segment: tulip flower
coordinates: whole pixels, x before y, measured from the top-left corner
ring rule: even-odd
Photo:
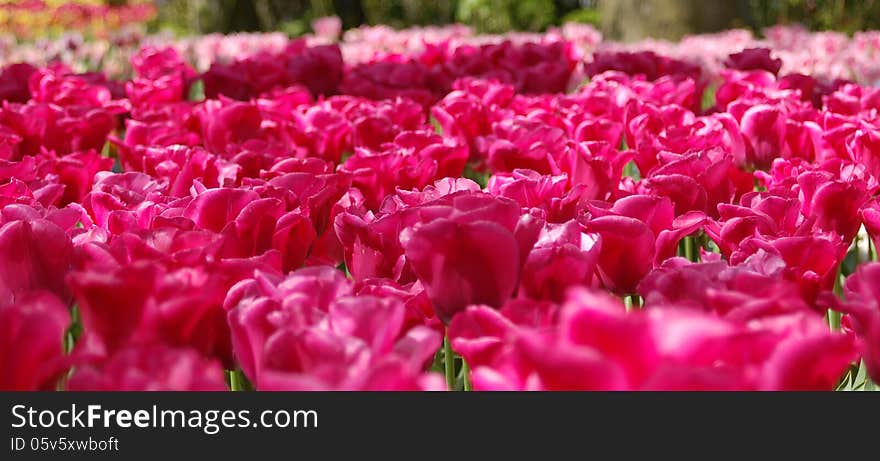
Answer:
[[[63,340],[70,322],[70,317],[67,307],[54,295],[45,291],[31,291],[19,295],[15,302],[0,301],[0,365],[3,371],[0,381],[0,389],[24,391],[45,390],[53,390],[57,379],[61,376],[69,364],[64,357]]]

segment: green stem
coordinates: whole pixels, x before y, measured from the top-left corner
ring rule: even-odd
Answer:
[[[827,316],[829,325],[832,330],[840,330],[841,313],[831,309],[828,309]],[[838,267],[834,280],[833,291],[838,298],[842,298],[842,285],[841,280],[842,276],[841,272],[842,266],[842,262]]]
[[[237,370],[231,370],[229,373],[229,386],[231,391],[241,391],[242,389]]]
[[[72,333],[69,331],[65,333],[63,344],[64,354],[70,354],[75,346],[75,341]]]
[[[833,292],[837,297],[842,298],[842,275],[841,271],[843,266],[842,263],[838,266],[835,276],[833,288]]]
[[[228,371],[229,377],[229,386],[231,391],[249,391],[253,390],[253,386],[248,379],[244,374],[242,370],[238,369],[235,369]]]
[[[841,318],[841,313],[837,311],[829,309],[828,312],[828,319],[829,327],[833,330],[840,330]]]
[[[697,245],[698,251],[701,247],[702,248],[709,252],[709,247],[708,245],[710,240],[708,236],[709,235],[704,232],[700,232],[697,237]]]
[[[868,260],[871,261],[876,261],[877,259],[877,250],[873,243],[873,241],[870,237],[866,240],[868,240]]]
[[[448,390],[453,391],[455,390],[455,377],[454,354],[452,350],[450,341],[447,332],[447,334],[444,338],[443,346],[444,350],[444,358],[445,376]]]
[[[685,237],[684,242],[685,258],[692,262],[696,262],[696,247],[695,242],[693,237],[687,236],[689,237]]]
[[[642,301],[641,297],[637,294],[631,294],[625,297],[625,304],[627,311],[635,309],[638,309],[642,307]]]
[[[78,306],[74,304],[69,309],[71,321],[64,335],[63,342],[64,351],[67,355],[71,353],[82,331],[82,326]]]
[[[469,367],[466,361],[462,360],[462,371],[463,379],[464,391],[472,391],[472,386]]]
[[[854,268],[858,267],[860,263],[860,238],[857,234],[853,242],[854,248]],[[868,255],[869,260],[871,255]]]

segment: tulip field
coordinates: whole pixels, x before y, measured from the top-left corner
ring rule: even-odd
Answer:
[[[615,43],[589,26],[570,24],[539,34],[480,35],[461,25],[395,30],[381,25],[341,31],[338,18],[323,18],[301,39],[273,33],[184,37],[148,35],[85,39],[75,36],[30,42],[0,39],[0,390],[874,390],[880,372],[880,31],[846,35],[778,25],[758,35],[742,30],[687,37],[679,42]]]

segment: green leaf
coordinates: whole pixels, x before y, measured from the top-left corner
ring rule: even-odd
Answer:
[[[640,172],[637,166],[634,161],[630,161],[624,166],[623,173],[624,176],[632,178],[635,181],[639,181],[641,178]]]
[[[474,170],[470,164],[468,164],[465,169],[462,175],[464,177],[472,180],[479,184],[482,190],[486,187],[488,180],[491,174],[487,172],[479,172]]]
[[[566,14],[561,21],[562,23],[571,22],[590,24],[599,27],[601,26],[601,17],[597,8],[581,8],[572,11]]]
[[[345,262],[341,262],[337,267],[337,269],[343,272],[347,278],[351,279],[352,277],[351,273],[348,271],[347,266]]]
[[[706,88],[703,93],[701,101],[701,109],[705,111],[713,107],[716,103],[716,94],[718,87],[717,85],[713,85]]]
[[[855,373],[853,373],[853,390],[866,390],[867,385],[870,380],[867,375],[866,366],[863,359],[859,364],[857,369]]]
[[[70,353],[73,349],[75,345],[82,333],[83,329],[79,313],[78,306],[74,305],[70,310],[71,321],[65,333],[63,343],[65,353]]]
[[[444,371],[443,351],[441,347],[434,355],[434,359],[431,365],[427,371],[441,373],[445,372]]]
[[[200,79],[192,83],[189,89],[188,100],[198,102],[205,100],[204,81]]]
[[[233,370],[226,370],[225,372],[228,386],[230,391],[253,391],[254,389],[253,385],[245,375],[241,369],[237,368]]]
[[[855,272],[856,268],[859,263],[859,249],[857,245],[852,245],[848,251],[840,267],[840,272],[842,276],[846,277]]]
[[[431,124],[435,131],[437,133],[442,135],[443,131],[437,119],[432,115],[431,115],[429,119],[430,124]]]
[[[716,253],[721,253],[720,249],[716,243],[713,240],[709,239],[708,240],[705,245],[705,247],[708,251]]]

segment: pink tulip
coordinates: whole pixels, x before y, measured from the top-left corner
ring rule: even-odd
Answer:
[[[591,285],[600,253],[601,241],[599,235],[583,233],[578,223],[573,220],[563,224],[547,224],[529,255],[523,268],[520,288],[522,294],[534,299],[547,299],[558,302],[564,299],[568,286]]]
[[[425,132],[404,132],[397,135],[393,142],[384,144],[376,152],[363,148],[356,148],[355,153],[344,162],[341,171],[353,174],[353,186],[359,188],[365,196],[367,208],[376,210],[384,198],[394,192],[395,188],[408,189],[421,189],[439,179],[446,177],[457,177],[461,175],[467,158],[467,153],[462,146],[444,141],[442,137]]]
[[[706,217],[699,212],[689,213],[673,220],[672,203],[667,199],[653,196],[633,195],[619,200],[612,205],[599,203],[592,203],[590,209],[592,217],[581,222],[586,231],[599,234],[601,238],[601,251],[597,268],[599,278],[604,286],[615,293],[624,294],[634,293],[639,282],[650,270],[653,266],[674,255],[676,246],[681,239],[701,228]]]
[[[74,391],[221,391],[226,390],[222,368],[216,361],[207,359],[190,349],[180,349],[159,345],[133,346],[120,350],[105,361],[78,366],[68,382],[68,389]]]
[[[748,324],[740,323],[693,311],[670,309],[660,307],[627,314],[617,300],[583,290],[571,292],[554,328],[537,329],[525,324],[517,324],[490,309],[474,306],[455,318],[450,328],[453,343],[473,368],[472,377],[475,390],[520,390],[729,389],[831,389],[855,356],[856,350],[851,337],[829,332],[822,319],[812,314],[795,313]]]
[[[776,75],[782,66],[782,59],[771,57],[771,50],[766,48],[749,48],[733,54],[729,55],[725,63],[727,67],[743,71],[752,70],[764,70]]]
[[[593,57],[593,61],[586,66],[587,75],[593,76],[609,70],[619,71],[629,75],[644,75],[650,82],[666,75],[675,74],[690,77],[696,79],[700,77],[701,71],[699,67],[690,63],[659,55],[650,51],[631,53],[627,52],[607,53],[596,53]]]
[[[429,377],[420,371],[439,345],[440,339],[437,333],[423,326],[402,330],[405,306],[395,298],[353,297],[351,284],[339,272],[329,268],[309,268],[292,273],[280,283],[264,277],[242,282],[231,290],[227,303],[235,351],[243,369],[258,389],[271,390],[357,389],[366,390],[392,390],[437,388],[436,377]]]
[[[28,84],[30,78],[37,70],[37,68],[27,63],[15,63],[4,66],[0,72],[0,101],[6,101],[20,103],[25,103],[31,99],[31,94]]]
[[[773,159],[782,155],[785,132],[785,115],[778,109],[768,105],[757,105],[748,109],[743,116],[740,123],[747,146],[747,151],[746,155],[748,162],[756,168],[765,169],[769,167]]]
[[[0,381],[0,390],[54,390],[55,382],[69,365],[63,355],[63,339],[70,322],[69,310],[51,293],[43,291],[31,291],[26,293],[20,293],[13,303],[5,300],[0,301],[0,365],[3,371]]]
[[[415,274],[423,284],[440,318],[448,323],[454,314],[470,304],[484,304],[500,307],[513,295],[519,280],[519,272],[537,236],[533,230],[536,224],[530,214],[520,217],[519,206],[509,200],[479,193],[455,197],[449,210],[437,214],[439,218],[418,223],[402,232],[400,238],[407,260]]]
[[[683,155],[662,152],[658,155],[659,165],[648,173],[644,182],[639,185],[646,191],[669,197],[675,203],[677,216],[690,211],[700,211],[712,216],[717,215],[718,204],[735,203],[743,194],[753,189],[753,178],[736,167],[732,156],[719,149],[704,151],[692,151]]]
[[[644,298],[646,306],[667,305],[699,309],[715,313],[730,319],[739,321],[810,310],[811,306],[801,298],[798,284],[778,276],[784,265],[784,260],[772,258],[759,264],[752,260],[738,266],[730,266],[723,260],[693,264],[681,258],[672,258],[646,276],[639,285],[638,292]]]
[[[865,205],[859,213],[863,221],[865,228],[873,242],[874,248],[880,248],[880,203],[875,200]]]
[[[436,182],[433,186],[429,186],[420,191],[405,192],[399,190],[396,196],[388,196],[378,213],[374,214],[365,209],[362,204],[354,204],[347,210],[337,215],[334,222],[334,228],[344,248],[346,266],[356,281],[371,277],[385,277],[404,283],[413,282],[415,278],[404,257],[404,251],[400,241],[400,234],[403,229],[418,222],[421,205],[430,204],[435,200],[444,205],[450,201],[446,196],[478,191],[480,187],[472,181],[465,179],[455,180],[448,178]]]
[[[70,295],[64,279],[71,266],[73,254],[73,244],[64,229],[31,208],[21,205],[8,205],[0,211],[0,269],[0,302],[11,304],[16,303],[19,297],[33,290],[43,290],[51,292],[65,302],[69,299]]]
[[[340,37],[342,29],[342,24],[340,18],[336,16],[328,16],[316,19],[312,21],[312,28],[317,36],[331,40],[335,40]]]
[[[864,348],[862,357],[865,361],[870,378],[877,381],[880,376],[880,293],[877,282],[880,277],[880,264],[870,263],[859,267],[854,274],[847,278],[845,285],[846,304],[840,308],[849,315],[854,324],[855,332],[864,339]]]
[[[585,197],[585,187],[582,183],[569,189],[567,186],[569,182],[567,175],[542,175],[532,170],[524,170],[518,169],[508,173],[500,173],[494,174],[489,178],[486,189],[490,193],[516,200],[526,210],[534,208],[539,208],[545,211],[547,222],[562,223],[575,218],[587,197]]]
[[[340,50],[337,45],[307,46],[303,40],[295,40],[287,43],[283,51],[277,54],[268,52],[264,52],[237,59],[229,64],[213,63],[208,71],[202,75],[205,87],[205,95],[209,98],[216,98],[220,95],[243,101],[274,90],[286,88],[298,84],[307,87],[314,96],[335,93],[343,77],[343,64]]]

